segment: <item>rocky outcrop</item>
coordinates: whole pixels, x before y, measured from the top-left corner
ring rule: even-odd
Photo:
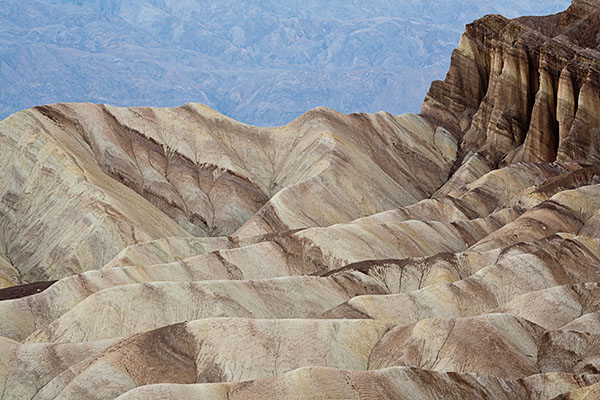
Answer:
[[[469,26],[454,55],[447,81],[434,83],[420,115],[344,114],[318,108],[282,128],[259,128],[242,125],[200,105],[190,104],[175,109],[121,108],[88,104],[58,104],[25,110],[0,123],[0,285],[11,287],[0,290],[0,399],[107,399],[186,398],[247,399],[329,398],[509,399],[596,398],[600,382],[600,173],[595,119],[600,113],[594,87],[600,23],[597,1],[575,1],[569,10],[554,16],[511,20],[491,15]]]
[[[580,162],[598,162],[600,155],[600,147],[597,137],[599,96],[598,77],[600,57],[597,29],[600,12],[596,1],[576,0],[566,12],[546,17],[526,17],[510,20],[496,15],[486,17],[469,25],[452,57],[452,63],[445,81],[433,83],[422,109],[423,114],[450,130],[460,138],[461,153],[457,167],[464,166],[475,153],[490,166],[521,161],[546,162],[576,160]]]

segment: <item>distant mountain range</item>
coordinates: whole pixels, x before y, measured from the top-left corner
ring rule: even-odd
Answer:
[[[192,101],[204,103],[227,115],[244,122],[259,125],[285,124],[308,109],[322,105],[344,112],[385,110],[395,114],[418,111],[431,81],[443,78],[449,64],[451,50],[455,48],[466,23],[486,13],[499,13],[509,17],[530,14],[547,14],[563,10],[570,2],[566,0],[498,1],[466,0],[459,1],[387,0],[320,1],[312,0],[263,1],[259,0],[177,0],[44,0],[30,1],[2,0],[0,7],[0,118],[33,105],[67,101],[105,102],[117,105],[173,106]]]
[[[247,126],[196,102],[173,108],[127,107],[85,103],[60,103],[29,108],[0,121],[0,400],[137,400],[160,399],[264,400],[298,399],[493,400],[600,399],[600,0],[577,0],[561,14],[510,19],[497,15],[484,16],[465,28],[445,79],[432,84],[419,114],[362,113],[344,114],[325,107],[314,108],[283,127],[268,128]],[[278,49],[271,55],[271,70],[294,70],[282,49],[301,60],[302,51],[291,51],[293,41],[306,52],[314,81],[282,85],[281,104],[325,83],[323,70],[338,82],[338,93],[357,92],[360,85],[334,71],[389,68],[386,48],[372,48],[384,28],[355,28],[344,42],[320,49],[310,48],[314,24],[287,30],[261,25],[229,27],[218,18],[203,24],[208,40],[194,42],[202,33],[179,32],[173,42],[186,40],[190,50],[170,48],[143,31],[177,32],[177,26],[159,27],[168,18],[157,7],[141,10],[107,2],[89,14],[135,34],[144,46],[125,45],[122,39],[61,33],[56,26],[47,29],[71,48],[59,54],[89,56],[87,67],[98,73],[71,78],[54,72],[53,82],[115,88],[129,97],[128,87],[164,89],[169,81],[182,81],[197,60],[210,60],[203,79],[219,87],[219,79],[229,76],[239,87],[261,80],[258,49]],[[236,93],[248,104],[280,106],[274,99],[241,90]],[[103,67],[94,57],[129,73],[103,86]],[[332,30],[341,29],[354,8],[342,8]],[[139,58],[130,65],[109,53],[128,50]],[[265,32],[255,36],[250,28],[274,32],[272,47]],[[202,45],[221,54],[200,57]],[[388,46],[403,47],[407,33]],[[280,88],[265,80],[262,84],[276,94]],[[232,36],[220,42],[217,27]],[[394,25],[392,16],[382,18],[381,26]],[[272,117],[269,107],[252,116]],[[343,53],[352,46],[368,52]],[[247,61],[237,58],[248,48]]]

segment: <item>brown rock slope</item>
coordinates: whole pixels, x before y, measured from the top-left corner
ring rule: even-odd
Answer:
[[[0,274],[4,281],[18,283],[59,278],[101,267],[128,245],[173,236],[211,236],[223,234],[256,235],[315,226],[326,226],[413,203],[429,196],[443,184],[456,155],[456,140],[443,129],[436,130],[420,116],[408,115],[396,118],[388,114],[346,116],[324,109],[314,110],[283,128],[263,129],[242,125],[202,106],[188,105],[175,109],[125,109],[87,104],[62,104],[22,111],[3,121],[0,133],[1,186]]]
[[[87,104],[57,104],[21,111],[0,124],[0,399],[203,399],[505,399],[598,398],[600,391],[600,117],[600,2],[581,0],[559,15],[511,20],[491,15],[467,26],[445,81],[433,83],[420,115],[342,115],[324,108],[313,110],[282,128],[256,128],[237,123],[203,106],[192,104],[172,109],[126,108]]]

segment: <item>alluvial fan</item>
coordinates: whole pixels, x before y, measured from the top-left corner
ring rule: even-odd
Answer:
[[[325,399],[503,399],[600,398],[600,1],[576,0],[567,11],[553,16],[510,19],[491,15],[467,26],[444,82],[434,82],[419,115],[361,114],[344,115],[321,107],[280,128],[259,128],[243,125],[197,103],[171,109],[123,108],[90,104],[56,104],[20,111],[0,123],[0,288],[0,376],[0,399]]]

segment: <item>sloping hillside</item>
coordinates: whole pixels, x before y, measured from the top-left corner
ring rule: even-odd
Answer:
[[[599,127],[600,5],[597,0],[579,0],[559,15],[513,19],[490,15],[468,26],[455,53],[446,80],[433,83],[420,114],[341,114],[326,108],[314,109],[281,128],[259,128],[241,124],[198,103],[169,109],[125,108],[91,104],[54,104],[21,111],[0,122],[0,285],[0,399],[127,399],[170,398],[251,399],[341,398],[508,399],[597,398],[600,385],[600,154]]]

